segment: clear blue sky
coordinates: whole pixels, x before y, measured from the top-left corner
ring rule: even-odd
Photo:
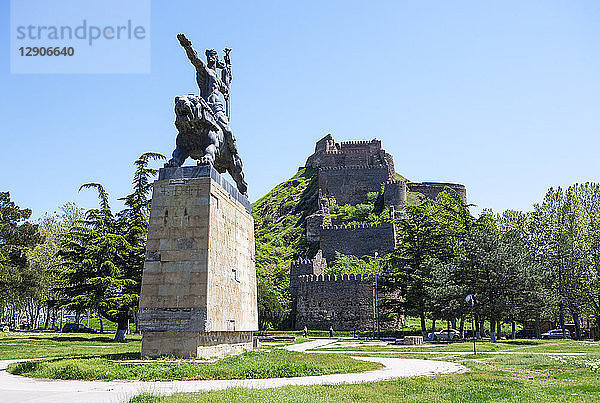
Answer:
[[[175,37],[184,31],[197,49],[233,47],[232,124],[244,162],[252,201],[292,175],[312,151],[315,141],[330,131],[337,140],[380,138],[385,149],[394,155],[397,172],[415,181],[433,180],[465,183],[471,203],[496,210],[528,208],[543,197],[547,187],[585,181],[599,181],[600,69],[600,2],[596,1],[355,1],[261,2],[153,1],[151,15],[151,74],[19,75],[10,73],[9,40],[9,1],[1,2],[2,21],[0,79],[0,190],[8,190],[21,206],[33,208],[36,218],[70,200],[89,208],[95,204],[95,194],[76,192],[80,184],[91,181],[103,182],[113,199],[128,194],[133,160],[145,150],[171,154],[175,138],[173,96],[197,91],[193,70]]]

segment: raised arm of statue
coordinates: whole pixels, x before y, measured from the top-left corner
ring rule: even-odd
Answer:
[[[204,62],[198,57],[197,52],[193,49],[191,41],[186,38],[184,34],[180,33],[177,37],[181,45],[184,49],[189,59],[194,66],[198,70],[206,70],[206,66]]]

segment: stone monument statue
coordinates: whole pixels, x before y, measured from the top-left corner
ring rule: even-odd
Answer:
[[[178,38],[196,69],[199,96],[192,94],[175,98],[175,123],[178,133],[173,157],[159,172],[158,180],[154,182],[139,306],[139,327],[142,332],[142,356],[213,357],[237,353],[253,348],[253,332],[258,329],[258,321],[254,237],[254,224],[250,211],[251,206],[246,195],[247,187],[242,170],[242,164],[228,120],[228,98],[231,73],[229,50],[225,50],[225,63],[220,62],[214,50],[207,50],[207,63],[199,59],[188,40],[181,33]],[[220,174],[228,170],[236,182],[237,188],[226,181]],[[182,166],[188,155],[199,161],[197,166]],[[225,107],[219,95],[225,95]]]
[[[235,138],[229,124],[229,101],[230,85],[232,78],[229,53],[232,49],[226,48],[224,62],[219,59],[217,52],[213,49],[206,50],[207,63],[199,58],[190,41],[182,34],[178,34],[178,39],[196,70],[196,79],[199,89],[199,96],[191,95],[175,97],[175,125],[178,130],[175,149],[170,160],[164,165],[168,167],[177,167],[182,165],[188,157],[198,160],[198,165],[212,165],[220,174],[228,171],[236,183],[238,189],[242,194],[247,195],[247,184],[244,178],[242,161],[238,153]],[[221,95],[224,96],[226,108],[221,99]],[[221,68],[221,75],[217,73]]]

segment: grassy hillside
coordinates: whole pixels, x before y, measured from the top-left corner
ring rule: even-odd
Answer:
[[[277,299],[284,305],[289,297],[289,269],[291,261],[299,257],[299,253],[308,249],[303,225],[305,218],[317,209],[318,187],[317,170],[309,168],[301,168],[291,179],[278,185],[252,205],[252,214],[255,221],[256,256],[256,265],[259,284],[259,291],[266,288],[274,292]]]
[[[270,323],[275,326],[283,325],[288,312],[289,298],[289,273],[291,261],[301,257],[309,257],[317,251],[309,250],[310,246],[306,239],[304,222],[306,217],[316,211],[318,207],[318,170],[311,168],[300,168],[292,178],[278,185],[252,205],[252,214],[255,222],[256,264],[258,283],[259,320]],[[383,207],[383,196],[380,191],[369,195],[367,203],[354,206],[338,206],[332,198],[330,202],[330,213],[332,217],[347,223],[370,222],[375,223],[389,218],[389,211]],[[408,204],[420,203],[422,197],[419,193],[408,192]],[[270,319],[265,319],[265,315],[269,315]],[[398,174],[398,179],[405,179]]]

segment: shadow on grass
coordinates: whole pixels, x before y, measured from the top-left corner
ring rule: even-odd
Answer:
[[[45,358],[39,360],[33,359],[25,362],[29,363],[52,362],[68,360],[85,359],[94,359],[98,358],[103,359],[116,361],[123,360],[137,360],[141,359],[141,354],[137,352],[131,353],[124,353],[102,354],[88,354],[70,355],[66,355],[61,357]]]
[[[90,341],[106,343],[127,343],[133,340],[127,340],[124,342],[119,342],[114,340],[114,337],[108,336],[91,337],[89,338],[78,336],[53,336],[47,338],[54,341],[83,341],[90,342]]]
[[[514,340],[502,341],[503,343],[513,345],[530,345],[532,346],[544,344],[542,342],[534,340],[528,340],[524,339],[522,340]]]
[[[122,342],[120,341],[115,341],[113,335],[99,336],[94,335],[91,337],[76,336],[76,335],[71,336],[62,334],[61,335],[49,336],[41,336],[33,335],[25,337],[4,337],[0,340],[3,342],[26,342],[27,340],[42,341],[69,342],[96,342],[116,344],[122,344],[132,342],[136,342],[140,340],[134,340],[128,339]]]

